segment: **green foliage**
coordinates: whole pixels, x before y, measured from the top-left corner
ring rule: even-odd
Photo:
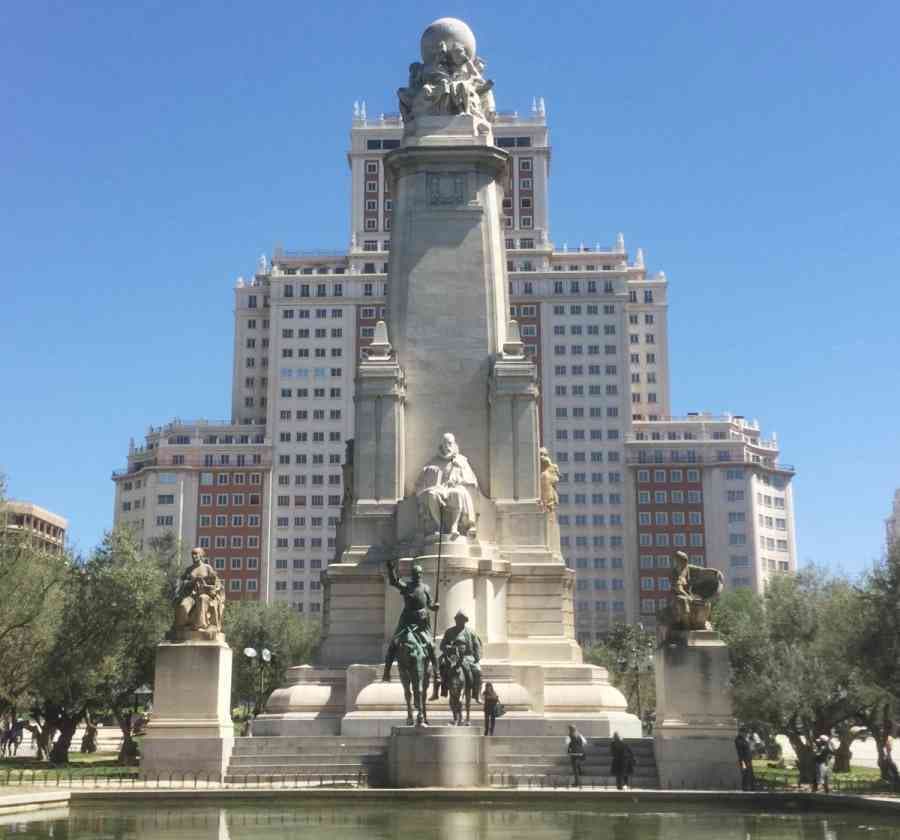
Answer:
[[[896,542],[890,549],[887,555],[864,579],[860,595],[864,607],[861,612],[861,626],[856,638],[857,644],[856,653],[864,663],[872,682],[880,689],[891,696],[895,706],[900,706],[900,542]]]
[[[52,758],[58,764],[67,760],[69,745],[76,726],[90,709],[112,710],[122,720],[135,688],[151,678],[153,663],[153,649],[161,638],[169,618],[170,607],[161,597],[164,586],[164,574],[154,556],[141,554],[128,532],[111,532],[88,559],[71,567],[63,583],[59,629],[46,656],[40,664],[31,691],[34,699],[33,712],[46,748],[54,730],[60,731]]]
[[[640,624],[616,624],[605,640],[585,651],[585,661],[604,667],[608,670],[612,684],[623,692],[628,703],[628,711],[643,718],[645,712],[655,707],[654,651],[656,646],[655,635],[647,630]]]
[[[817,735],[837,733],[850,740],[855,736],[849,724],[858,722],[882,702],[885,696],[870,679],[865,660],[860,654],[860,630],[865,624],[865,604],[858,590],[845,580],[832,577],[812,567],[794,576],[781,576],[771,579],[763,597],[742,590],[724,594],[716,607],[714,623],[731,648],[735,712],[743,722],[757,725],[766,732],[786,734],[798,756],[802,780],[809,781],[812,771],[812,746]]]
[[[319,640],[320,629],[318,623],[306,621],[286,603],[267,604],[251,601],[228,603],[225,612],[225,631],[228,642],[234,651],[234,662],[232,684],[232,707],[242,704],[261,708],[273,690],[283,683],[288,667],[310,662]],[[260,665],[260,657],[251,660],[242,653],[247,646],[259,651],[266,647],[273,653],[270,665]]]
[[[52,649],[61,617],[62,588],[69,571],[69,558],[65,554],[55,553],[33,546],[27,538],[6,533],[0,541],[0,577],[9,589],[0,600],[0,711],[20,706],[26,702],[29,687],[34,684],[39,665]]]

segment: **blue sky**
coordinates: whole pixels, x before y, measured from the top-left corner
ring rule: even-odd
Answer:
[[[32,2],[6,5],[0,14],[0,243],[4,297],[0,325],[4,386],[0,416],[0,461],[12,496],[36,501],[69,517],[75,545],[88,550],[112,522],[111,470],[123,466],[129,438],[173,417],[229,416],[233,282],[276,244],[303,249],[347,246],[349,182],[345,157],[353,99],[366,99],[370,114],[396,110],[394,95],[417,51],[420,32],[436,16],[455,15],[471,23],[495,84],[499,109],[527,111],[534,95],[546,97],[552,139],[551,232],[556,243],[611,242],[619,230],[669,277],[673,411],[729,411],[757,418],[781,439],[783,460],[798,466],[795,487],[800,557],[856,573],[882,552],[884,518],[900,478],[898,294],[900,278],[900,114],[898,110],[900,5],[888,2],[622,3],[392,3]]]

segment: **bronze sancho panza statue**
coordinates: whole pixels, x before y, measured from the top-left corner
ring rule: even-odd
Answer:
[[[720,570],[690,564],[687,554],[680,551],[675,553],[671,577],[671,584],[673,599],[669,628],[673,630],[711,630],[712,626],[709,621],[713,599],[719,595],[724,585],[724,579]]]

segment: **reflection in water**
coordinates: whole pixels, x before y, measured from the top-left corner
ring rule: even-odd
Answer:
[[[432,840],[692,840],[860,840],[900,840],[900,828],[895,817],[878,819],[858,814],[844,816],[744,813],[726,809],[690,807],[681,811],[653,811],[649,805],[634,804],[629,814],[621,802],[547,806],[543,803],[517,806],[476,803],[461,805],[396,800],[390,804],[341,802],[334,805],[272,802],[229,804],[227,808],[185,806],[175,801],[115,806],[74,805],[68,813],[27,814],[0,820],[0,837],[18,840],[234,840]]]

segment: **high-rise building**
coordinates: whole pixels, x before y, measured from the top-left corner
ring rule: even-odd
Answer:
[[[495,143],[511,155],[502,208],[511,317],[517,319],[527,354],[536,361],[541,390],[542,439],[561,469],[558,516],[563,554],[576,573],[575,609],[578,639],[589,642],[603,635],[614,621],[635,621],[641,616],[634,502],[626,451],[638,425],[666,421],[670,414],[667,303],[668,284],[663,272],[648,272],[641,248],[630,254],[620,233],[611,244],[554,242],[549,231],[548,194],[551,150],[543,100],[536,100],[529,115],[498,112],[494,125]],[[346,445],[354,430],[353,385],[358,361],[365,356],[378,319],[386,318],[393,198],[382,160],[386,152],[399,147],[403,129],[398,114],[367,118],[365,106],[355,108],[348,157],[351,178],[350,247],[345,251],[293,251],[277,248],[270,259],[263,255],[252,279],[238,278],[235,290],[232,434],[248,433],[264,440],[271,463],[270,494],[263,497],[262,598],[286,601],[310,616],[322,613],[320,572],[333,558],[344,490],[342,472]],[[149,530],[167,514],[152,510],[135,517]],[[125,520],[127,498],[117,496],[117,517]],[[465,451],[465,429],[455,430]]]
[[[629,497],[633,512],[629,517],[632,545],[630,556],[638,558],[632,569],[632,584],[639,597],[639,613],[644,624],[654,625],[657,609],[668,603],[672,552],[684,551],[692,564],[719,568],[730,588],[747,587],[761,593],[771,575],[796,572],[796,556],[792,482],[795,468],[778,462],[779,450],[776,440],[762,438],[758,422],[731,415],[719,417],[699,413],[677,418],[634,422],[626,443]]]
[[[224,580],[229,600],[259,599],[269,586],[271,461],[271,447],[263,427],[210,422],[174,420],[165,426],[149,428],[143,445],[130,444],[126,469],[112,473],[116,487],[114,524],[129,527],[144,547],[153,539],[173,533],[183,547],[201,546]]]
[[[27,535],[34,546],[54,552],[63,552],[68,523],[65,518],[30,502],[10,500],[4,502],[0,508],[0,533],[6,533]]]

